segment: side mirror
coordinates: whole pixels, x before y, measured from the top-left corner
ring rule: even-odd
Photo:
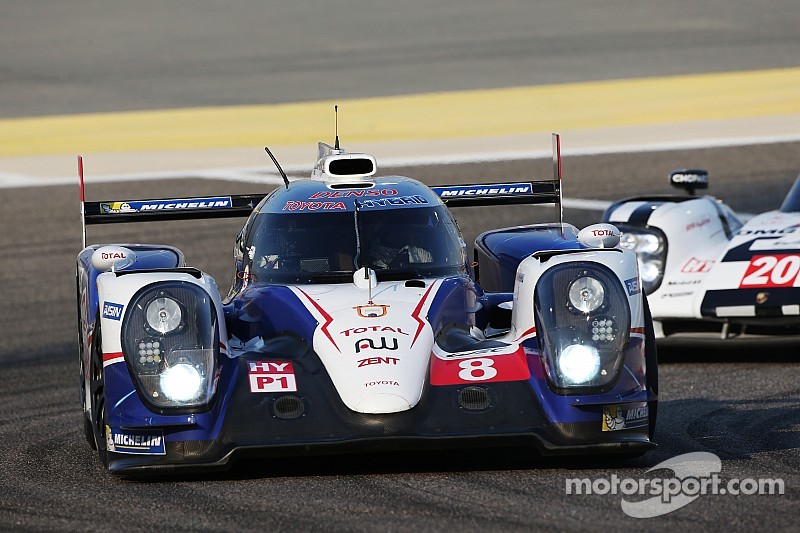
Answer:
[[[614,248],[619,242],[621,234],[620,230],[615,225],[605,223],[591,225],[584,228],[579,232],[577,238],[580,243],[590,248]]]
[[[670,183],[673,187],[685,189],[690,195],[694,195],[696,189],[708,189],[708,171],[703,169],[685,169],[683,170],[677,170],[670,173]]]

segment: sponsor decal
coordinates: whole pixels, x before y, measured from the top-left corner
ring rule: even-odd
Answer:
[[[417,195],[405,196],[371,199],[366,199],[360,202],[358,207],[362,208],[383,207],[422,204],[428,204],[428,201],[424,197]]]
[[[128,257],[127,254],[121,251],[100,251],[99,255],[101,259],[105,261],[114,260],[126,259]]]
[[[388,311],[389,305],[366,305],[362,306],[355,306],[354,308],[359,316],[365,318],[375,318],[382,317],[386,315]]]
[[[754,229],[744,228],[739,231],[737,235],[765,236],[785,235],[793,233],[797,230],[797,226],[789,226],[789,227],[778,229]]]
[[[154,455],[164,455],[166,454],[163,430],[149,429],[123,429],[106,426],[106,443],[108,451],[127,454]]]
[[[103,308],[102,314],[103,318],[113,319],[118,321],[121,320],[124,306],[123,305],[110,302],[105,302]]]
[[[438,386],[473,383],[478,382],[498,382],[526,380],[530,378],[530,372],[524,350],[520,346],[514,353],[479,357],[472,357],[446,360],[435,356],[431,358],[431,385]]]
[[[686,232],[696,229],[700,228],[710,223],[711,219],[707,217],[703,219],[698,221],[694,221],[686,225]]]
[[[380,196],[397,196],[399,192],[395,189],[360,189],[362,190],[339,191],[319,191],[310,196],[309,199],[313,200],[321,198],[345,198],[356,197],[358,198]]]
[[[640,292],[640,284],[638,278],[630,278],[632,279],[625,280],[624,283],[628,293],[630,297]]]
[[[399,358],[393,357],[372,357],[369,358],[358,360],[358,366],[359,368],[367,366],[374,365],[378,364],[397,365],[399,361]]]
[[[398,350],[398,343],[396,338],[389,338],[393,345],[389,346],[387,343],[387,337],[380,337],[380,344],[378,345],[376,339],[368,338],[364,338],[360,339],[355,342],[355,353],[359,353],[363,350],[367,349],[378,350]]]
[[[442,198],[479,196],[479,197],[494,196],[523,195],[532,193],[532,187],[530,183],[511,183],[507,184],[475,185],[432,187],[432,190]]]
[[[800,256],[792,254],[780,254],[776,255],[759,255],[753,256],[739,285],[740,288],[749,287],[790,287],[798,285],[798,274],[800,274]]]
[[[295,201],[287,201],[282,210],[285,211],[299,211],[334,210],[346,210],[346,205],[342,202],[327,201],[323,202],[319,201],[315,202]]]
[[[692,257],[684,264],[680,271],[684,273],[702,273],[709,272],[712,268],[715,263],[715,260],[704,259],[700,259]]]
[[[211,209],[229,208],[232,207],[232,202],[230,197],[214,197],[208,198],[171,199],[167,200],[133,201],[101,203],[100,207],[103,212],[107,214],[122,213],[145,212],[163,210]]]
[[[248,361],[249,379],[251,393],[272,392],[292,392],[297,391],[296,381],[291,362],[261,361]]]
[[[756,296],[756,303],[759,304],[763,304],[767,302],[769,298],[769,293],[767,292],[759,292]]]
[[[603,406],[602,428],[602,432],[615,431],[640,427],[647,425],[649,412],[647,403],[631,406],[616,405],[608,406]]]
[[[670,175],[671,182],[679,184],[681,183],[698,184],[708,184],[708,175],[704,173],[679,173],[677,172]]]
[[[674,298],[685,297],[694,294],[694,291],[681,291],[683,292],[666,293],[661,295],[661,299],[668,298]]]
[[[380,381],[375,381],[364,383],[365,388],[368,388],[374,386],[399,386],[399,383],[397,381],[387,380],[378,380]]]
[[[402,329],[398,327],[384,326],[379,326],[371,326],[352,328],[347,329],[339,332],[346,337],[352,334],[360,334],[368,332],[390,332],[404,335],[408,335],[408,333],[402,331]]]

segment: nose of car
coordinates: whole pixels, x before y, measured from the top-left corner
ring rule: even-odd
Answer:
[[[404,398],[395,394],[387,393],[378,393],[368,396],[359,402],[357,408],[358,412],[375,414],[382,413],[391,413],[405,411],[411,408],[408,401]]]

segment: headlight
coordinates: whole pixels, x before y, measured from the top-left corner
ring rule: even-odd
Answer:
[[[131,300],[123,324],[123,349],[132,375],[142,398],[156,410],[196,408],[208,405],[213,397],[216,384],[216,362],[219,339],[216,311],[209,295],[200,287],[191,283],[175,281],[152,284],[142,289]]]
[[[145,313],[147,324],[156,332],[164,334],[174,331],[181,325],[182,315],[180,305],[174,299],[166,297],[159,297],[154,299],[147,305]]]
[[[195,400],[202,392],[203,376],[199,370],[193,364],[186,362],[181,362],[164,370],[160,376],[160,387],[165,397],[173,401],[183,403]]]
[[[534,294],[534,311],[540,347],[544,355],[548,380],[558,394],[579,394],[605,392],[611,388],[621,369],[630,333],[630,310],[627,293],[622,283],[610,269],[598,263],[581,261],[557,265],[546,270],[538,280]]]
[[[572,384],[584,384],[597,376],[600,370],[601,360],[597,349],[593,347],[579,344],[573,344],[564,348],[558,356],[558,368],[560,373]]]
[[[634,251],[637,255],[638,264],[644,292],[649,295],[659,287],[663,278],[667,248],[665,235],[656,228],[646,228],[627,226],[619,223],[621,233],[619,248]]]
[[[604,302],[605,291],[601,282],[594,278],[589,276],[584,276],[578,278],[571,283],[568,290],[568,295],[571,305],[578,311],[584,313],[589,313],[599,308]]]

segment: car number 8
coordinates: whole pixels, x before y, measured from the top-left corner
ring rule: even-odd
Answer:
[[[466,381],[480,381],[492,379],[498,374],[497,370],[493,367],[494,361],[488,358],[476,358],[461,361],[458,366],[462,369],[458,374],[460,378]]]

